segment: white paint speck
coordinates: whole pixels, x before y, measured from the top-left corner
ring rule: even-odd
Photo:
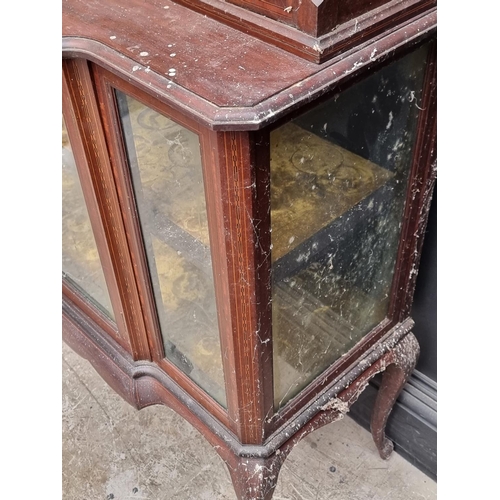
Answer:
[[[172,53],[171,52],[170,57],[175,57],[176,55],[176,53]]]
[[[388,123],[386,127],[386,131],[387,130],[392,126],[393,117],[393,113],[391,112],[393,111],[389,112],[389,119]]]
[[[292,244],[294,242],[295,238],[293,235],[291,238],[290,236],[289,243],[290,244]]]
[[[345,73],[347,74],[353,71],[360,66],[362,66],[362,64],[361,59],[360,61],[356,61],[353,65],[351,69],[346,70]]]
[[[136,65],[134,67],[133,65],[132,71],[134,72],[140,69],[140,66]]]
[[[320,48],[319,44],[316,42],[313,47],[313,51],[314,50],[319,53],[322,54],[324,50]]]
[[[114,35],[113,35],[109,37],[111,40],[115,40],[117,37]]]
[[[169,6],[165,6],[162,8],[166,9],[169,9]]]
[[[147,56],[150,54],[147,52],[143,51],[142,53],[141,51],[139,55],[143,57]]]

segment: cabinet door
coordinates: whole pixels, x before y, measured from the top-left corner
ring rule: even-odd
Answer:
[[[131,178],[161,333],[165,357],[174,364],[221,404],[226,405],[217,313],[200,146],[200,141],[197,134],[121,91],[115,90],[119,116],[127,155],[129,174]]]
[[[148,335],[153,347],[152,359],[181,386],[223,421],[227,421],[227,404],[214,271],[212,263],[212,240],[208,221],[202,127],[149,96],[131,84],[95,65],[93,71],[103,119],[108,136],[114,176],[124,216],[124,221],[137,275],[138,292],[143,299],[144,313]]]

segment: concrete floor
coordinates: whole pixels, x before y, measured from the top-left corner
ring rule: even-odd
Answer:
[[[87,362],[63,344],[63,500],[235,500],[235,496],[226,466],[217,454],[199,433],[169,408],[157,406],[136,411],[111,390]],[[282,467],[273,500],[436,500],[437,484],[395,453],[387,462],[379,458],[369,433],[353,422],[349,417],[341,421],[330,424],[309,435],[296,446]]]

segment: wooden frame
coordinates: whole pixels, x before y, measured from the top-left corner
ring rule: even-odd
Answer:
[[[172,407],[202,432],[228,464],[239,499],[271,498],[281,464],[297,441],[316,428],[343,416],[373,375],[387,370],[372,422],[374,439],[384,459],[392,450],[383,432],[392,405],[417,361],[418,347],[410,331],[413,323],[409,315],[416,273],[435,176],[436,97],[435,48],[430,51],[421,104],[392,290],[389,314],[347,354],[339,359],[276,413],[274,407],[271,300],[270,159],[270,131],[380,67],[429,40],[435,32],[435,12],[410,18],[403,28],[394,27],[379,37],[373,32],[371,41],[345,57],[333,59],[319,67],[296,59],[296,75],[285,74],[279,86],[268,91],[251,75],[242,80],[251,93],[226,106],[234,89],[216,89],[209,83],[187,80],[176,82],[164,76],[167,60],[146,66],[141,53],[130,58],[118,41],[103,43],[103,31],[98,25],[88,27],[80,0],[68,0],[67,16],[82,21],[64,41],[64,106],[81,173],[82,182],[117,319],[117,329],[66,284],[63,291],[64,339],[78,352],[87,357],[113,388],[137,408],[159,403]],[[200,140],[212,262],[227,401],[227,411],[165,357],[160,329],[114,89],[121,91],[197,134]],[[201,16],[186,10],[179,13],[199,23]],[[238,39],[233,29],[221,28],[234,42]],[[262,42],[247,39],[249,47],[263,47]],[[282,65],[269,72],[277,79]],[[154,43],[154,39],[145,35],[142,42]],[[202,61],[210,57],[200,48]],[[100,8],[109,15],[105,1]],[[122,28],[116,19],[116,33]],[[148,3],[147,14],[154,11]]]
[[[234,430],[242,443],[263,444],[265,437],[266,418],[272,413],[272,346],[270,340],[270,309],[260,310],[257,304],[269,304],[269,292],[266,287],[269,263],[262,251],[267,243],[258,244],[259,240],[269,239],[269,231],[266,236],[259,229],[260,225],[255,221],[264,221],[268,218],[266,198],[259,198],[259,190],[253,186],[265,189],[262,179],[257,180],[253,162],[268,152],[257,146],[259,140],[241,132],[226,132],[213,135],[216,142],[213,146],[217,157],[215,165],[221,176],[225,241],[225,245],[218,251],[226,256],[228,264],[230,314],[234,321],[230,339],[231,347],[229,353],[232,371],[226,378],[235,382],[227,388],[234,396],[230,410],[231,421],[235,424]]]

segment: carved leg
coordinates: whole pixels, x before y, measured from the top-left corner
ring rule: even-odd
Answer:
[[[267,459],[257,458],[240,458],[235,466],[228,465],[233,484],[238,500],[271,500],[275,488],[277,483],[279,471],[286,457],[287,453],[280,454],[278,450],[278,453]]]
[[[393,443],[385,435],[385,429],[388,418],[397,399],[415,366],[417,362],[420,351],[419,345],[417,340],[413,334],[411,332],[401,340],[390,354],[387,367],[383,374],[382,382],[378,392],[373,411],[371,421],[371,429],[372,435],[380,455],[384,459],[388,459],[393,450]]]

